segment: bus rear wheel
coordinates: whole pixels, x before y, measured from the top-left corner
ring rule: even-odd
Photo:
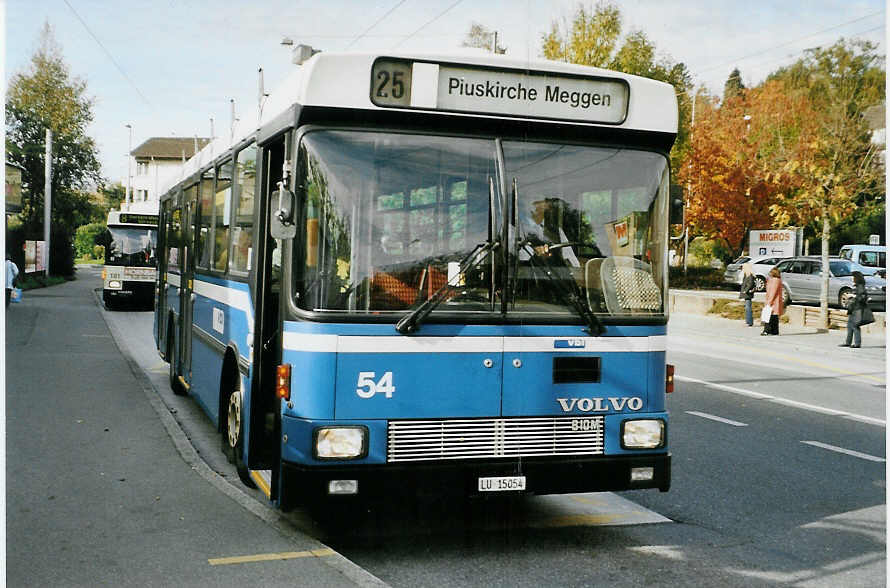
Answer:
[[[226,415],[226,425],[224,433],[224,441],[229,459],[235,466],[240,480],[248,487],[255,488],[256,486],[250,476],[250,472],[245,463],[243,450],[244,444],[243,440],[242,397],[241,391],[236,386],[228,395]]]

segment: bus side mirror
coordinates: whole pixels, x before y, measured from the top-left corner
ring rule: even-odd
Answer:
[[[294,221],[295,195],[289,189],[282,188],[273,192],[271,200],[273,202],[278,201],[277,210],[272,212],[270,220],[270,232],[272,237],[278,239],[291,239],[295,237],[296,233],[296,226]]]
[[[672,197],[670,201],[669,222],[672,225],[684,225],[684,212],[685,208],[683,199],[681,198]]]

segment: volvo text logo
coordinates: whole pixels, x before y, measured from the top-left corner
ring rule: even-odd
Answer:
[[[638,397],[611,397],[607,398],[558,398],[556,399],[564,412],[572,412],[577,409],[582,412],[606,412],[610,410],[619,411],[626,409],[634,411],[640,410],[643,405],[643,400]]]

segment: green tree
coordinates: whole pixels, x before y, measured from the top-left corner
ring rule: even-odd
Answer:
[[[23,198],[22,218],[26,233],[36,236],[42,234],[45,187],[45,132],[50,129],[53,135],[52,217],[53,231],[64,235],[57,245],[62,246],[67,242],[68,256],[74,258],[70,245],[76,227],[89,221],[92,211],[87,189],[101,182],[96,144],[86,133],[93,116],[93,100],[86,96],[86,82],[71,76],[47,22],[40,33],[38,47],[31,60],[28,71],[14,74],[9,82],[6,99],[6,147],[8,159],[23,166],[23,187],[28,196]],[[74,267],[70,263],[50,268]]]
[[[874,45],[863,41],[846,41],[842,39],[830,47],[810,49],[798,62],[777,72],[771,78],[784,82],[789,92],[805,96],[813,105],[819,116],[810,135],[793,144],[785,144],[775,160],[775,177],[791,183],[791,189],[784,191],[770,210],[774,217],[781,222],[814,225],[821,229],[821,248],[823,267],[827,267],[832,226],[850,215],[864,204],[885,201],[884,170],[876,160],[877,146],[871,142],[871,134],[863,114],[867,108],[882,101],[885,91],[885,73]],[[827,327],[828,273],[823,272],[820,317]]]
[[[677,92],[679,112],[679,125],[677,138],[671,153],[672,169],[678,169],[689,148],[689,133],[691,114],[691,103],[692,78],[685,65],[665,57],[658,60],[656,48],[642,31],[632,31],[622,39],[622,20],[619,8],[609,2],[600,2],[594,7],[578,6],[571,22],[558,23],[554,21],[548,34],[541,36],[541,53],[544,58],[609,69],[646,77],[672,84]]]
[[[741,71],[736,67],[730,74],[724,86],[724,93],[723,97],[724,101],[741,96],[745,88],[741,78]]]

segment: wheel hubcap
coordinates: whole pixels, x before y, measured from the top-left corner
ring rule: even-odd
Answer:
[[[228,440],[230,447],[235,448],[238,444],[240,436],[241,412],[241,398],[240,391],[235,391],[230,395],[228,409]]]

